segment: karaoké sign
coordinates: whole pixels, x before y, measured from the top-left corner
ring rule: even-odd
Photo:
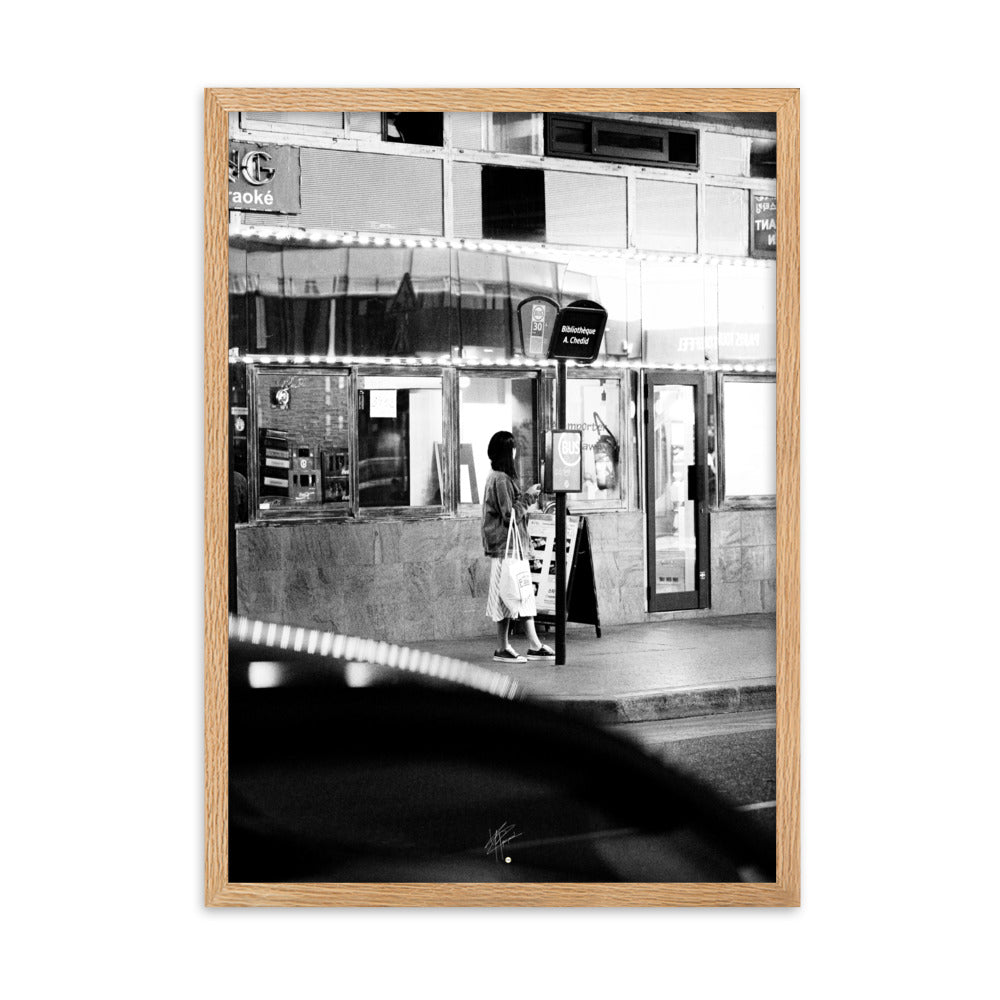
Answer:
[[[234,210],[286,214],[294,214],[300,212],[300,169],[299,150],[293,147],[264,145],[232,141],[229,146],[229,209]]]

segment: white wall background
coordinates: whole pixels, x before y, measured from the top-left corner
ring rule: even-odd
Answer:
[[[651,9],[509,3],[503,7],[425,4],[389,10],[311,3],[280,6],[251,0],[238,6],[17,5],[6,15],[4,229],[6,248],[4,395],[9,431],[4,490],[3,829],[6,995],[18,997],[610,997],[981,996],[995,983],[997,866],[995,568],[996,435],[975,376],[996,370],[996,199],[966,199],[954,176],[986,176],[998,153],[991,106],[994,54],[978,5],[959,0],[944,12],[849,2],[833,10],[790,3]],[[207,85],[798,86],[802,88],[803,908],[785,911],[208,911],[202,907],[202,88]],[[115,488],[96,470],[96,442],[123,479]],[[18,469],[45,469],[30,485]]]

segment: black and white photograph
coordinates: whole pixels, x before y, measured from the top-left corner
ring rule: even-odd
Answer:
[[[712,110],[504,111],[374,111],[362,91],[324,101],[325,110],[268,110],[267,91],[228,115],[228,389],[227,428],[228,738],[227,882],[245,884],[707,884],[778,885],[777,619],[779,614],[777,448],[780,365],[776,288],[780,235],[777,112]],[[794,97],[774,91],[771,109]]]
[[[995,602],[1000,536],[993,524],[998,233],[995,38],[984,5],[912,8],[849,2],[834,9],[720,0],[705,6],[247,3],[236,5],[12,5],[5,19],[6,238],[3,720],[4,996],[45,1000],[356,998],[787,1000],[980,998],[995,992],[997,865]]]

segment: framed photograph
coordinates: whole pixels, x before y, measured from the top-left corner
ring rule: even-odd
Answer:
[[[628,90],[370,90],[208,89],[205,94],[205,650],[206,905],[215,906],[796,906],[799,902],[799,279],[798,90],[778,89]],[[555,609],[536,607],[541,562],[528,523],[552,525],[546,555]],[[587,347],[584,360],[548,355],[553,329]],[[543,492],[561,462],[575,491]],[[552,440],[575,444],[552,457]]]

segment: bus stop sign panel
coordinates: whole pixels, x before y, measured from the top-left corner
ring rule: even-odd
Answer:
[[[556,318],[548,353],[548,359],[570,360],[586,364],[593,363],[599,355],[607,320],[607,311],[597,303],[587,300],[578,300],[561,310]]]
[[[543,491],[547,493],[576,493],[582,491],[582,431],[554,430],[546,433],[546,461],[544,475]]]

